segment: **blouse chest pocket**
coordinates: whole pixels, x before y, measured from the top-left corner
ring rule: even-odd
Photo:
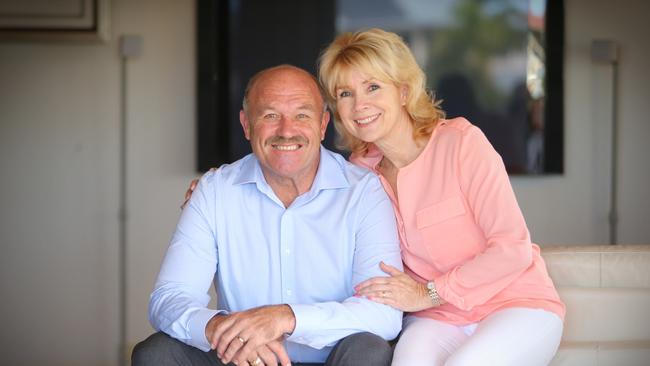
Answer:
[[[438,224],[455,217],[465,214],[465,208],[459,196],[453,196],[420,210],[416,214],[416,225],[418,229],[422,229],[432,225]]]
[[[464,217],[467,212],[460,196],[454,196],[424,208],[416,213],[416,225],[421,237],[422,243],[434,267],[441,272],[445,272],[474,256],[476,252],[476,242],[470,232],[467,221]]]

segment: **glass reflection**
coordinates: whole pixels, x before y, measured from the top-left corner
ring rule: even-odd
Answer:
[[[353,31],[373,27],[378,27],[398,33],[409,43],[419,63],[428,75],[429,86],[443,102],[442,106],[449,117],[464,116],[483,131],[502,157],[509,173],[518,174],[538,174],[544,172],[545,138],[544,131],[545,69],[545,25],[546,0],[363,0],[353,1],[337,0],[336,32]]]

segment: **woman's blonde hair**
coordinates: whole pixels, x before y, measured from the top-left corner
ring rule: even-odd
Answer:
[[[349,32],[339,35],[321,54],[319,60],[319,79],[324,89],[327,101],[334,115],[336,128],[340,137],[339,144],[353,153],[361,153],[366,152],[369,144],[356,138],[346,131],[340,120],[340,116],[336,108],[336,90],[351,69],[356,69],[373,77],[385,82],[391,82],[398,87],[406,86],[408,90],[406,98],[405,108],[413,124],[413,137],[416,142],[420,139],[429,137],[439,119],[444,118],[444,113],[439,107],[439,103],[426,88],[426,76],[417,63],[411,51],[398,34],[374,28],[354,33]]]

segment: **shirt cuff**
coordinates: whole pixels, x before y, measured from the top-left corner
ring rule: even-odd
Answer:
[[[472,307],[467,305],[464,298],[455,294],[448,285],[448,274],[439,277],[434,280],[435,285],[438,293],[441,298],[445,301],[464,311],[470,311]]]
[[[200,349],[205,352],[211,351],[211,346],[205,335],[206,326],[211,318],[218,314],[224,314],[227,312],[208,309],[198,309],[189,320],[188,325],[190,339],[187,343],[190,345]]]
[[[318,317],[313,305],[299,304],[288,304],[293,312],[295,317],[295,327],[293,332],[286,339],[289,341],[305,345],[309,345],[309,342],[307,338],[312,329],[316,329],[319,325]]]

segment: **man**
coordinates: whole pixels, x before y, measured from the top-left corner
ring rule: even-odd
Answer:
[[[383,274],[379,267],[381,261],[402,269],[394,216],[390,203],[377,177],[320,146],[329,120],[322,95],[314,77],[302,69],[284,65],[261,71],[251,79],[246,89],[240,119],[246,138],[250,141],[253,153],[236,162],[204,175],[183,212],[163,263],[151,297],[149,311],[150,322],[159,332],[137,345],[132,356],[134,365],[206,364],[266,365],[311,363],[331,365],[389,365],[392,351],[386,340],[394,338],[400,332],[402,313],[392,308],[354,295],[354,286],[363,280]],[[207,309],[211,280],[217,288],[218,310]]]

